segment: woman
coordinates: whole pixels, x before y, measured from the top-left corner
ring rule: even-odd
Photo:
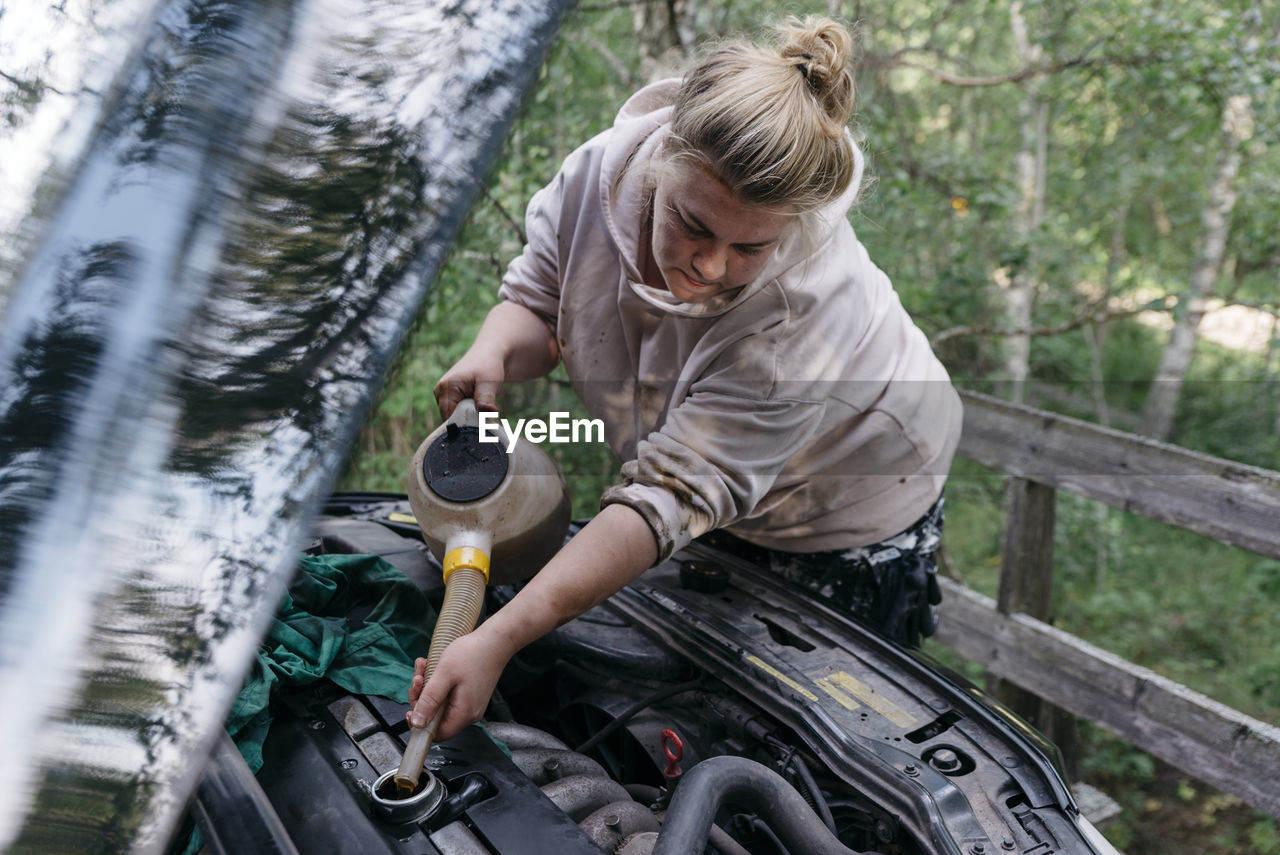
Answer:
[[[491,411],[502,383],[544,376],[561,360],[589,414],[604,421],[607,440],[623,461],[621,483],[604,492],[601,511],[503,608],[447,650],[424,689],[422,659],[411,688],[410,723],[421,728],[448,701],[438,738],[448,738],[481,716],[505,663],[521,647],[597,604],[694,538],[714,532],[847,609],[857,618],[907,645],[932,632],[937,592],[934,555],[941,524],[941,489],[959,435],[961,406],[944,370],[901,306],[886,276],[872,264],[846,219],[861,180],[862,158],[846,127],[853,105],[849,33],[834,21],[811,19],[785,27],[780,47],[762,48],[740,43],[718,47],[683,79],[648,86],[630,98],[611,127],[569,156],[553,182],[534,196],[527,211],[528,244],[504,276],[500,296],[468,353],[440,380],[434,392],[445,418],[464,397]]]

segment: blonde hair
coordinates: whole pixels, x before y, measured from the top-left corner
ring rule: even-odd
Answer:
[[[854,86],[849,67],[853,41],[846,27],[830,19],[809,17],[801,21],[792,18],[779,31],[778,44],[763,47],[744,42],[727,43],[716,48],[684,76],[675,102],[668,151],[673,158],[692,156],[701,160],[746,203],[801,213],[813,212],[845,193],[857,172],[858,157],[846,128],[854,107]]]

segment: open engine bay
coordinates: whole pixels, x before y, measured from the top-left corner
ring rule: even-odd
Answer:
[[[326,686],[285,695],[265,747],[259,786],[216,785],[216,767],[202,786],[196,808],[209,852],[242,852],[237,835],[256,833],[274,851],[309,853],[548,853],[758,853],[859,852],[886,855],[1040,855],[1115,852],[1080,814],[1052,759],[1057,752],[1033,731],[990,706],[978,691],[924,657],[893,646],[797,589],[749,564],[695,543],[603,604],[524,650],[505,671],[483,725],[432,747],[426,763],[443,786],[421,806],[395,804],[371,792],[375,780],[401,762],[407,705]],[[440,569],[424,547],[403,498],[381,494],[338,494],[316,525],[312,551],[382,554],[432,596],[441,596]],[[488,614],[512,597],[513,588],[489,588]]]

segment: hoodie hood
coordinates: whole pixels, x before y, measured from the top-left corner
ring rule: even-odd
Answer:
[[[725,292],[701,303],[688,303],[678,300],[666,290],[644,285],[637,264],[650,195],[649,184],[650,166],[658,162],[670,132],[672,108],[681,80],[669,79],[646,86],[630,97],[617,114],[601,165],[599,193],[607,229],[617,249],[634,294],[664,312],[690,317],[706,318],[721,315],[799,265],[826,243],[837,225],[846,220],[862,182],[864,162],[857,144],[851,139],[855,156],[855,175],[843,194],[832,203],[802,218],[801,223],[782,240],[769,263],[753,281],[734,291]]]

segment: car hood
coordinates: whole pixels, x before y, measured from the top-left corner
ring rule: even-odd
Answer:
[[[291,572],[308,521],[332,485],[383,374],[467,209],[567,5],[457,0],[399,6],[367,0],[174,0],[133,4],[118,67],[92,104],[96,125],[79,150],[61,155],[36,194],[31,215],[6,235],[6,245],[27,247],[0,294],[0,694],[7,700],[0,735],[0,850],[155,852],[164,847]]]

